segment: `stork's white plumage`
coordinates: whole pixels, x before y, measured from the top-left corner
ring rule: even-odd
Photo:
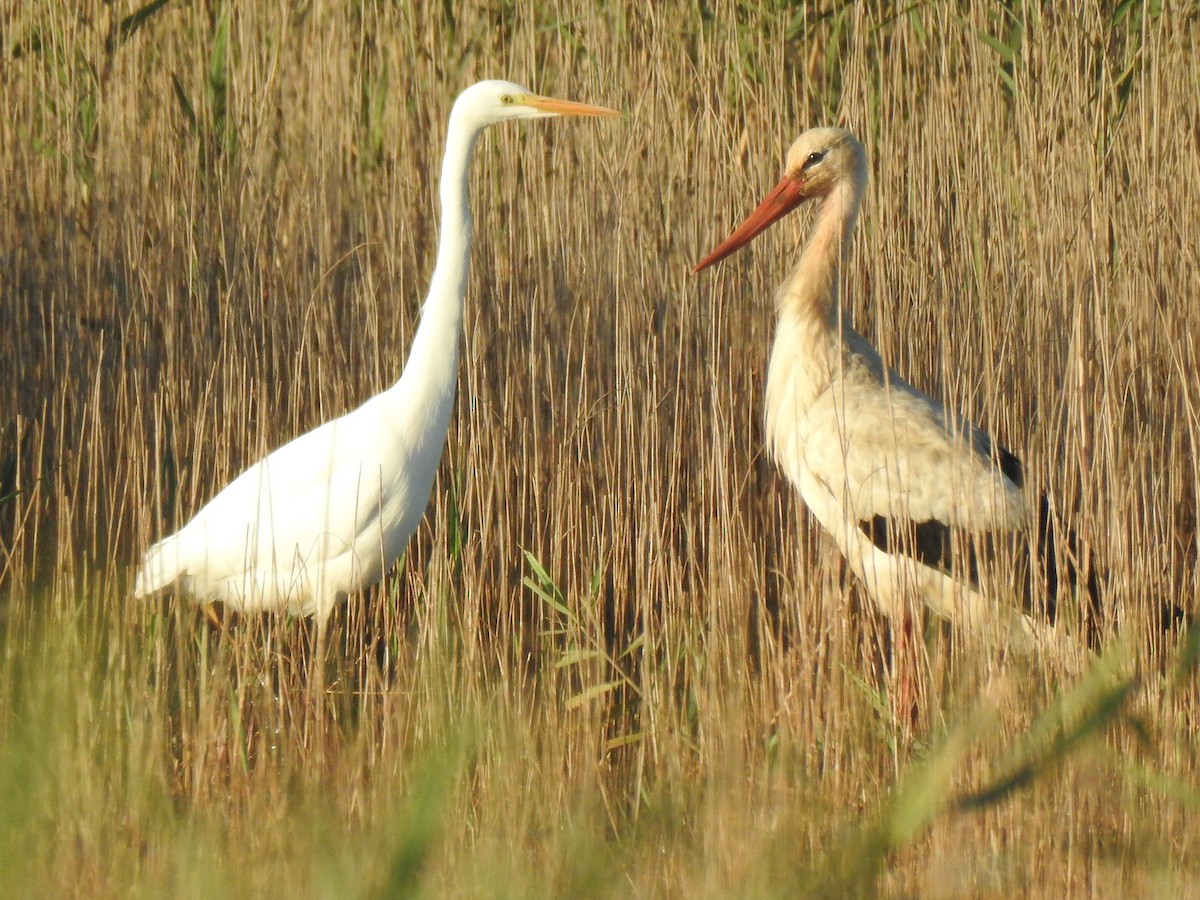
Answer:
[[[1042,603],[1053,614],[1059,576],[1075,581],[1075,537],[1064,530],[1056,553],[1054,528],[1047,500],[1027,494],[1020,462],[965,419],[952,414],[885,365],[873,347],[849,325],[839,303],[839,284],[867,177],[866,153],[852,134],[839,128],[817,128],[804,133],[789,149],[784,177],[752,214],[696,268],[696,272],[731,254],[808,198],[821,203],[813,232],[798,262],[776,293],[778,324],[769,367],[766,402],[766,435],[775,459],[885,615],[906,618],[906,597],[920,597],[935,613],[962,622],[1001,621],[1022,632],[1030,622],[1013,608],[991,604],[979,586],[979,558],[999,552],[1005,543],[1026,560],[1022,588],[1026,602]],[[1098,601],[1099,582],[1088,566],[1086,614],[1091,616]]]
[[[470,253],[471,223],[467,179],[476,140],[486,127],[507,120],[559,116],[617,116],[613,110],[533,95],[524,87],[505,81],[482,81],[462,92],[450,114],[440,185],[442,224],[435,268],[405,369],[396,384],[358,408],[291,441],[241,473],[178,532],[149,548],[136,579],[135,594],[142,597],[175,586],[199,602],[220,601],[239,611],[287,610],[323,620],[348,593],[377,582],[406,546],[427,505],[447,433],[457,379],[457,355]]]

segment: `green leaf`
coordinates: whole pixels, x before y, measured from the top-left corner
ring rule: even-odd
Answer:
[[[976,30],[976,35],[981,41],[1001,57],[1007,63],[1012,64],[1015,58],[1016,48],[1007,44],[985,32],[981,30]]]
[[[172,73],[171,77],[174,93],[181,109],[191,129],[195,131],[197,127],[197,120],[194,108],[187,95],[183,86],[176,75]]]
[[[1124,766],[1127,777],[1136,783],[1184,806],[1200,810],[1200,786],[1151,770],[1136,762],[1129,762]]]
[[[527,576],[522,579],[522,583],[546,603],[556,611],[568,618],[572,618],[571,611],[562,603],[530,578]]]
[[[638,743],[642,741],[644,737],[643,732],[634,732],[607,740],[605,746],[606,751],[613,750]]]
[[[595,685],[569,699],[566,704],[566,709],[573,709],[604,696],[625,683],[621,680],[614,680]]]
[[[171,0],[152,0],[120,21],[110,34],[106,41],[105,50],[107,54],[111,55],[155,14],[165,6]]]
[[[603,654],[594,650],[575,649],[566,652],[555,664],[555,669],[560,669],[583,662],[601,658]]]
[[[980,809],[995,804],[1021,788],[1027,786],[1062,760],[1085,739],[1116,719],[1139,685],[1136,678],[1128,678],[1112,685],[1113,665],[1102,658],[1076,687],[1043,712],[1029,729],[1028,736],[1021,746],[1001,768],[1007,772],[984,788],[960,798],[955,805],[960,810]]]
[[[522,552],[529,566],[543,585],[551,585],[553,581],[540,562],[530,551],[522,548]]]
[[[1200,659],[1200,619],[1193,619],[1187,627],[1182,644],[1176,659],[1172,674],[1172,686],[1177,689],[1189,684],[1195,675]]]
[[[645,634],[644,632],[636,638],[619,654],[618,659],[622,659],[630,655],[642,647],[645,643]]]

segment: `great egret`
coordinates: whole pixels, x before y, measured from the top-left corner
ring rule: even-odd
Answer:
[[[1084,571],[1084,623],[1090,626],[1100,601],[1100,581],[1072,532],[1056,526],[1049,501],[1028,493],[1019,459],[965,419],[951,413],[885,365],[876,350],[845,321],[839,302],[839,285],[867,177],[866,153],[852,134],[836,127],[806,131],[789,148],[784,177],[740,226],[695,268],[697,272],[739,249],[784,215],[812,197],[821,203],[815,226],[798,262],[776,292],[777,330],[769,365],[766,400],[766,434],[773,455],[810,510],[833,539],[882,612],[909,625],[906,596],[920,597],[936,614],[970,624],[998,620],[1022,635],[1036,629],[1028,617],[987,601],[978,560],[1007,547],[1024,569],[1002,572],[1023,595],[1026,607],[1045,604],[1046,618],[1053,618],[1060,578],[1074,587]]]
[[[404,371],[397,383],[351,412],[298,437],[251,466],[206,504],[185,527],[148,549],[136,579],[135,594],[141,598],[173,586],[200,602],[220,601],[238,611],[286,610],[325,621],[334,606],[351,592],[377,582],[404,549],[426,508],[447,434],[456,387],[458,346],[470,254],[471,226],[467,178],[477,138],[485,128],[504,121],[559,116],[618,116],[612,109],[538,96],[512,82],[492,80],[471,85],[457,99],[450,114],[440,184],[442,222],[436,264]]]

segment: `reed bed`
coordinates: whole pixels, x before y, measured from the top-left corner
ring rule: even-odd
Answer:
[[[1196,890],[1197,641],[1152,627],[1160,600],[1195,606],[1200,304],[1200,11],[1187,3],[784,3],[248,4],[42,0],[4,12],[0,103],[0,728],[0,893],[75,895],[790,896],[1183,896]],[[926,702],[917,725],[893,721],[885,695],[888,632],[762,449],[761,412],[774,286],[795,254],[807,220],[799,215],[713,274],[688,270],[775,181],[790,139],[821,122],[850,126],[869,149],[872,176],[846,287],[857,325],[910,380],[971,416],[1021,454],[1104,560],[1116,600],[1103,654],[1082,674],[1041,655],[1006,655],[930,623],[925,642]],[[385,581],[338,612],[328,657],[316,660],[304,621],[227,617],[219,627],[176,598],[134,605],[130,577],[141,552],[262,453],[371,396],[399,376],[433,259],[441,132],[456,92],[480,77],[509,77],[540,92],[621,107],[624,120],[494,128],[483,141],[471,180],[476,226],[458,404],[432,505],[403,562]],[[314,666],[325,666],[327,691],[312,691]]]

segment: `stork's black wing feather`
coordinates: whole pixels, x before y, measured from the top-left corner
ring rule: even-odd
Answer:
[[[1102,603],[1102,588],[1099,573],[1071,528],[1056,528],[1048,496],[1039,497],[1036,540],[1032,541],[1017,532],[975,531],[949,525],[934,519],[919,522],[880,515],[859,522],[859,528],[878,549],[891,554],[905,555],[929,567],[963,579],[978,588],[980,564],[997,560],[1002,550],[1009,552],[1019,571],[1023,609],[1027,614],[1044,617],[1052,622],[1056,619],[1059,585],[1065,582],[1083,603],[1082,616],[1089,643],[1094,644],[1099,639],[1098,626]],[[981,437],[981,448],[1009,480],[1019,487],[1024,485],[1023,467],[1019,459],[1003,447],[992,447],[986,437]]]

